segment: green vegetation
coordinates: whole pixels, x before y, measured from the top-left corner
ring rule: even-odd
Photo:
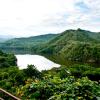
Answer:
[[[100,40],[99,36],[100,38],[100,33],[95,33],[79,29],[77,30],[68,30],[60,34],[55,38],[50,41],[46,44],[45,45],[44,47],[40,49],[40,52],[47,55],[52,55],[57,56],[57,54],[60,58],[60,56],[64,58],[65,60],[72,61],[94,63],[100,63]]]
[[[79,29],[77,30],[68,30],[60,34],[56,35],[50,35],[52,34],[40,36],[27,38],[13,39],[4,43],[0,44],[0,48],[8,52],[8,51],[18,53],[30,53],[34,54],[35,53],[44,55],[51,59],[53,59],[56,63],[58,60],[58,62],[62,61],[64,63],[58,68],[53,68],[50,70],[39,72],[35,67],[34,65],[28,65],[27,69],[19,70],[17,66],[16,65],[16,59],[14,55],[12,54],[7,54],[0,51],[0,87],[8,91],[17,96],[23,100],[27,99],[30,100],[100,100],[100,33],[97,33]],[[93,63],[97,64],[97,66],[90,65]],[[70,62],[70,65],[65,63]]]
[[[16,66],[16,61],[17,61],[16,57],[12,54],[6,54],[1,51],[0,52],[0,68],[8,67],[12,66]]]
[[[0,44],[0,49],[2,49],[4,51],[10,53],[8,52],[12,53],[10,52],[15,53],[22,53],[20,54],[25,53],[35,53],[36,51],[36,49],[34,48],[39,47],[50,40],[56,37],[58,35],[54,34],[47,34],[45,35],[36,36],[25,38],[15,38],[7,41]]]
[[[17,65],[12,63],[16,62],[15,58],[13,56],[13,60],[11,60],[11,54],[6,54],[1,51],[0,52],[1,57],[7,57],[5,56],[9,57],[1,63],[4,63],[9,62],[9,58],[10,60],[10,64],[12,64],[8,67],[7,67],[2,64],[0,68],[0,88],[2,88],[17,96],[23,100],[27,99],[30,100],[99,100],[100,98],[100,83],[99,85],[100,77],[100,68],[97,68],[86,65],[83,65],[75,64],[71,66],[62,66],[58,68],[54,68],[50,70],[40,72],[32,65],[28,65],[27,69],[19,70],[18,67],[14,66]],[[6,95],[4,98],[7,99]]]
[[[61,79],[58,77],[47,78],[47,79],[41,81],[37,80],[33,81],[29,83],[29,80],[24,86],[17,90],[18,95],[20,95],[21,96],[23,100],[27,98],[28,99],[32,99],[34,98],[36,100],[42,99],[43,100],[95,100],[93,99],[97,100],[97,98],[100,94],[99,92],[100,90],[100,85],[97,83],[92,81],[85,77],[80,79],[75,79],[75,78],[71,76],[63,79]]]
[[[0,48],[5,51],[8,52],[19,53],[19,54],[21,53],[38,54],[54,56],[58,56],[66,60],[71,61],[79,62],[90,63],[100,63],[100,33],[92,32],[80,29],[76,29],[78,30],[67,30],[59,34],[53,35],[55,34],[50,34],[37,36],[33,37],[25,38],[16,38],[5,42],[0,44]]]

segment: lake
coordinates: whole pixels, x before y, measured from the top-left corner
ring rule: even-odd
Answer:
[[[60,67],[60,65],[55,63],[52,61],[44,57],[45,56],[35,55],[26,54],[22,55],[15,55],[17,59],[17,66],[19,66],[19,69],[24,69],[28,67],[26,66],[32,64],[33,65],[40,71],[44,70],[48,70],[54,67]]]

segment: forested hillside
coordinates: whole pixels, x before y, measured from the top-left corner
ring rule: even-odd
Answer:
[[[37,45],[41,43],[46,42],[55,37],[57,35],[55,34],[46,34],[48,35],[43,35],[30,37],[26,38],[28,37],[24,38],[16,38],[9,40],[4,43],[4,46],[15,47],[13,46],[17,47],[20,46],[18,47],[22,46],[22,47],[26,46],[24,47]]]
[[[80,29],[76,29],[78,30],[67,30],[63,32],[58,36],[50,41],[42,48],[40,50],[41,53],[51,55],[57,55],[61,56],[67,60],[73,61],[86,62],[93,62],[100,63],[100,33],[97,33],[84,30]]]
[[[34,53],[35,52],[34,48],[40,46],[49,41],[57,36],[57,34],[48,34],[44,35],[36,36],[24,38],[15,38],[7,41],[0,44],[0,49],[1,49],[6,52],[9,52],[12,53],[10,52],[15,53],[32,53],[33,52]],[[32,51],[33,48],[34,51]]]
[[[80,29],[76,29],[78,30],[67,30],[59,34],[50,34],[37,36],[33,37],[25,38],[18,38],[12,39],[3,43],[0,44],[0,49],[1,49],[6,52],[19,53],[19,54],[22,53],[40,54],[47,55],[58,56],[65,59],[65,60],[81,62],[99,63],[100,63],[100,33],[98,32],[92,32]]]

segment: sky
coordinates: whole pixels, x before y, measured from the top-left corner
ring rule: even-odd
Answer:
[[[68,29],[74,29],[81,28],[83,29],[97,32],[100,31],[100,0],[0,0],[0,35],[11,35],[19,37],[35,36],[37,35],[51,33],[59,33]]]

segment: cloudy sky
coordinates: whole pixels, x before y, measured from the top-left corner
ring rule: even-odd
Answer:
[[[32,36],[41,34],[52,33],[59,33],[67,29],[75,29],[80,28],[93,31],[100,31],[100,0],[0,0],[0,35],[8,35],[23,36]]]

